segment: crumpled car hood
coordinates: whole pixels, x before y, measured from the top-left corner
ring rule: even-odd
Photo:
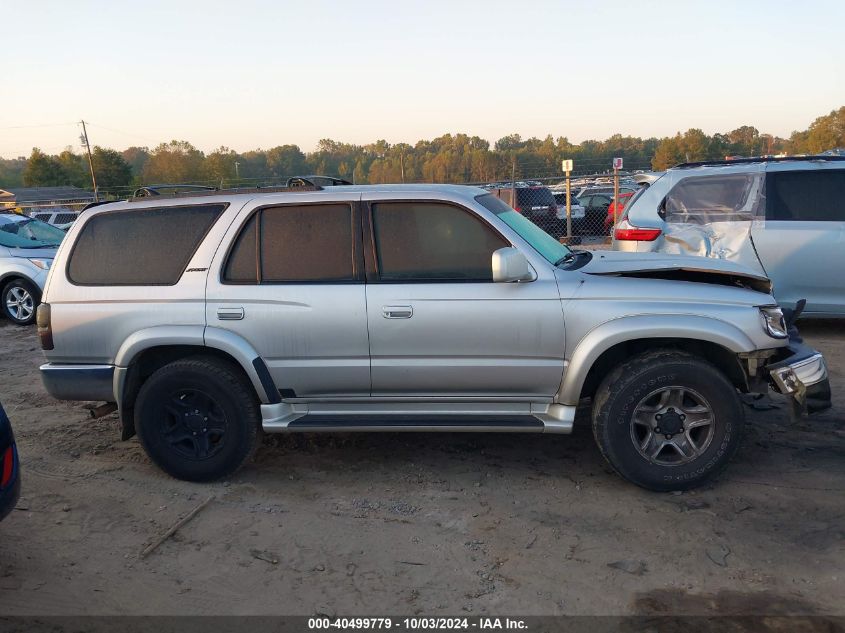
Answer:
[[[767,293],[771,292],[771,282],[766,276],[746,266],[722,259],[661,253],[639,253],[616,251],[594,251],[592,259],[579,270],[589,274],[676,280],[744,287]]]

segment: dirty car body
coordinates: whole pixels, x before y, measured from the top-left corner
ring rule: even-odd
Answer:
[[[267,192],[217,192],[203,196],[131,200],[86,210],[59,250],[38,315],[39,334],[48,362],[41,368],[45,386],[56,398],[116,402],[127,437],[137,432],[150,457],[167,472],[184,479],[207,480],[226,476],[246,462],[256,447],[256,431],[380,431],[571,432],[579,403],[592,398],[595,437],[611,465],[628,480],[658,491],[696,486],[723,466],[738,446],[743,416],[737,393],[777,389],[803,405],[811,388],[824,392],[828,378],[821,355],[811,351],[812,372],[804,350],[792,349],[766,276],[733,263],[678,256],[572,251],[482,188],[442,185],[384,185]]]

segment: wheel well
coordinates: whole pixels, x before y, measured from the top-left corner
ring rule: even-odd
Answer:
[[[135,434],[134,419],[134,406],[137,395],[145,381],[159,369],[175,361],[198,356],[215,358],[224,361],[245,377],[250,385],[252,383],[242,366],[233,356],[216,348],[194,345],[168,345],[148,348],[139,353],[129,364],[127,375],[124,383],[121,401],[121,420],[123,427],[122,438],[125,440]]]
[[[746,374],[736,354],[730,350],[715,343],[694,339],[672,338],[655,338],[653,339],[637,339],[616,344],[601,354],[591,366],[581,390],[581,398],[592,397],[600,383],[613,369],[626,360],[645,352],[660,349],[666,349],[683,351],[708,361],[722,371],[736,387],[742,391],[748,391],[748,382]]]
[[[40,293],[37,285],[32,280],[25,276],[21,274],[11,273],[6,276],[0,279],[0,291],[7,284],[12,281],[19,280],[26,282],[32,286]]]

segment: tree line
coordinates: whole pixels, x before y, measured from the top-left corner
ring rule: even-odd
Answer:
[[[804,154],[845,147],[845,106],[817,119],[805,130],[795,132],[787,139],[763,133],[753,126],[742,126],[726,133],[706,134],[698,128],[661,139],[614,135],[604,141],[588,140],[574,145],[566,137],[524,138],[511,133],[492,144],[476,135],[446,134],[431,140],[391,144],[383,140],[361,146],[323,138],[313,152],[303,152],[297,145],[284,145],[238,153],[224,146],[206,154],[185,140],[162,143],[155,148],[131,147],[121,151],[94,146],[91,159],[100,190],[120,196],[140,184],[169,183],[190,183],[224,186],[280,183],[294,175],[319,174],[338,176],[357,183],[414,182],[448,182],[463,183],[560,176],[561,158],[574,159],[576,174],[608,171],[612,157],[623,156],[626,169],[661,170],[682,162],[783,153]],[[91,185],[87,156],[68,150],[51,156],[34,147],[29,158],[0,159],[0,187],[72,185],[90,189]]]

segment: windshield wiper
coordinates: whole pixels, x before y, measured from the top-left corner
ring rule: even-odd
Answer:
[[[563,256],[554,263],[554,266],[558,266],[562,264],[566,264],[570,263],[575,260],[578,256],[579,251],[570,251],[567,255]]]

